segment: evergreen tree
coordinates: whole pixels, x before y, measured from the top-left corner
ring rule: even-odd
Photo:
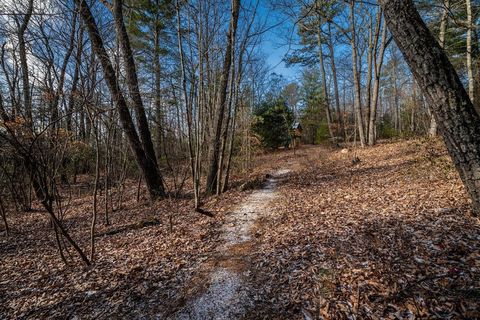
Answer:
[[[260,105],[255,112],[256,120],[253,126],[253,131],[261,136],[264,147],[271,149],[275,149],[282,146],[288,147],[291,141],[291,137],[290,132],[294,121],[293,112],[287,107],[285,100],[281,97],[277,97],[279,98],[267,100]]]

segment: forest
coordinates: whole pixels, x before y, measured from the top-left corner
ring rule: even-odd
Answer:
[[[0,319],[480,319],[480,2],[472,0],[2,0],[0,10]]]

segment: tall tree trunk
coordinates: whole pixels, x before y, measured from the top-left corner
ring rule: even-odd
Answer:
[[[321,22],[321,17],[318,17],[317,36],[318,54],[322,79],[322,90],[323,98],[325,102],[325,106],[327,123],[328,128],[330,137],[333,142],[335,137],[332,128],[332,118],[330,108],[330,104],[328,94],[325,65],[323,54],[323,50]]]
[[[464,184],[473,202],[473,208],[474,214],[480,214],[480,117],[475,110],[473,105],[455,70],[444,51],[432,35],[417,11],[412,0],[382,0],[381,4],[384,10],[384,15],[389,28],[397,44],[430,105],[432,113],[435,117],[449,152]]]
[[[198,14],[200,18],[199,21],[197,41],[198,52],[199,58],[198,63],[199,67],[198,78],[197,112],[196,123],[195,148],[194,171],[193,179],[194,189],[194,202],[195,210],[199,209],[201,204],[200,193],[200,184],[202,172],[201,168],[202,164],[202,152],[204,147],[203,142],[205,139],[206,132],[205,127],[206,115],[205,117],[206,100],[205,83],[204,79],[205,75],[205,68],[204,70],[205,60],[204,32],[203,15],[203,6],[200,5]]]
[[[221,145],[221,136],[225,114],[227,95],[227,90],[232,60],[232,48],[235,44],[235,42],[240,5],[240,0],[232,0],[231,19],[229,29],[227,36],[227,45],[225,54],[225,58],[223,66],[223,71],[221,77],[219,92],[217,120],[215,124],[215,129],[211,145],[212,149],[208,174],[207,179],[206,191],[208,194],[212,194],[217,184],[217,179],[220,179],[217,175],[218,171],[219,158]]]
[[[155,16],[154,37],[154,46],[153,50],[154,55],[153,59],[154,75],[154,103],[155,107],[156,129],[156,147],[157,159],[161,158],[162,143],[163,137],[163,113],[161,103],[161,78],[160,55],[160,23],[158,11]],[[157,7],[160,5],[159,0],[156,0]]]
[[[398,88],[397,73],[398,62],[395,58],[394,60],[393,67],[393,73],[392,77],[393,85],[393,102],[395,110],[394,115],[395,113],[395,119],[394,123],[395,129],[397,133],[401,133],[402,129],[401,124],[401,118],[399,100],[399,96],[398,98],[399,92]]]
[[[410,129],[411,133],[415,133],[415,127],[416,129],[415,120],[415,112],[417,108],[417,92],[416,86],[417,88],[415,81],[413,81],[412,84],[412,94],[413,92],[412,99],[411,117],[410,120]]]
[[[53,130],[55,128],[60,125],[58,124],[59,118],[59,110],[58,106],[60,102],[60,99],[63,94],[64,84],[66,75],[67,67],[74,49],[75,45],[75,38],[77,18],[77,12],[75,11],[72,16],[72,28],[69,40],[69,44],[63,60],[58,81],[57,89],[55,90],[53,99],[51,103],[51,115],[52,113],[51,122],[51,126]]]
[[[151,177],[157,180],[156,185],[156,190],[152,190],[155,196],[163,197],[165,194],[162,178],[159,172],[153,142],[146,115],[139,87],[135,62],[129,38],[123,19],[123,5],[122,0],[113,0],[113,11],[117,36],[122,54],[126,75],[126,81],[133,104],[138,125],[139,134],[145,155],[145,159],[152,172],[154,172],[155,177]]]
[[[93,50],[99,59],[103,69],[104,76],[115,104],[118,111],[122,127],[128,139],[132,151],[145,179],[151,198],[154,199],[165,194],[163,184],[157,167],[146,155],[136,130],[125,99],[118,82],[115,72],[104,45],[96,24],[86,0],[75,0],[88,31]]]
[[[232,120],[233,93],[234,89],[235,77],[235,68],[236,67],[232,66],[230,83],[228,97],[228,104],[226,124],[223,130],[221,140],[221,150],[219,156],[219,161],[217,177],[216,194],[218,195],[222,193],[224,189],[222,185],[223,181],[224,164],[225,152],[227,146],[227,142],[229,130]],[[234,58],[235,56],[234,51],[232,54]]]
[[[368,135],[368,144],[373,146],[376,142],[376,124],[377,112],[379,97],[380,83],[381,71],[383,64],[384,57],[386,48],[388,44],[387,37],[387,28],[384,24],[382,31],[382,34],[380,48],[378,54],[379,55],[375,54],[374,59],[374,65],[375,63],[374,72],[374,84],[371,103],[369,111],[370,112],[369,121],[370,121]],[[381,20],[381,15],[379,19]]]
[[[68,131],[72,131],[72,119],[74,110],[76,95],[77,87],[79,79],[80,68],[83,46],[83,35],[84,31],[82,26],[80,26],[79,31],[79,35],[77,41],[77,47],[75,59],[75,66],[70,95],[67,106],[66,127]]]
[[[18,41],[19,49],[20,63],[22,71],[22,85],[25,115],[28,122],[33,122],[32,113],[32,106],[28,67],[25,38],[25,33],[32,15],[33,11],[33,0],[28,0],[27,10],[24,16],[22,24],[17,20],[18,27]]]
[[[193,180],[195,181],[196,171],[195,160],[195,156],[193,134],[193,127],[192,104],[189,98],[188,93],[186,69],[184,54],[183,41],[181,31],[180,3],[180,2],[176,0],[177,31],[178,46],[180,59],[181,78],[182,90],[182,96],[184,104],[186,110],[187,122],[187,132],[188,136],[187,138],[189,155],[190,165],[191,172]],[[198,209],[197,205],[195,209]],[[195,202],[198,203],[197,199]]]
[[[361,103],[361,91],[359,75],[358,68],[358,55],[356,41],[356,35],[355,28],[356,30],[355,19],[355,0],[351,0],[350,5],[351,38],[350,40],[351,44],[352,56],[352,66],[354,86],[354,106],[355,110],[360,143],[363,148],[365,145],[365,134],[364,130],[362,110]]]
[[[338,84],[337,73],[335,61],[335,55],[334,48],[331,36],[331,25],[332,24],[328,23],[328,40],[327,42],[329,49],[331,64],[331,68],[332,72],[334,89],[335,105],[338,121],[339,130],[338,132],[339,136],[343,137],[344,141],[348,140],[347,139],[346,132],[344,124],[345,122],[343,116],[340,106],[340,100]]]
[[[366,121],[365,134],[367,135],[366,140],[368,137],[370,122],[370,112],[372,96],[372,76],[374,64],[374,57],[375,55],[379,37],[379,32],[381,15],[380,14],[381,9],[377,9],[377,14],[375,22],[375,31],[373,30],[373,26],[374,22],[370,20],[369,27],[369,36],[367,58],[367,64],[366,87],[366,102],[365,104],[367,108],[366,115]]]

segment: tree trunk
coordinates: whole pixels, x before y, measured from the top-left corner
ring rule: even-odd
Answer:
[[[156,127],[156,149],[157,159],[161,159],[161,155],[163,135],[163,113],[161,103],[161,78],[160,55],[160,22],[159,17],[157,12],[155,17],[154,36],[154,59],[153,63],[154,71],[154,101],[155,105]],[[158,7],[159,5],[159,0],[155,0]]]
[[[321,22],[320,17],[318,17],[317,43],[318,47],[318,54],[320,66],[320,69],[322,77],[322,90],[323,98],[325,102],[325,105],[327,124],[330,137],[334,142],[335,137],[333,133],[332,126],[332,118],[330,110],[330,104],[328,95],[326,75],[325,65],[323,55],[323,50]]]
[[[358,68],[358,57],[356,41],[356,36],[355,27],[356,29],[355,20],[355,0],[351,0],[350,6],[351,12],[350,11],[351,31],[351,40],[350,38],[352,53],[352,66],[354,86],[354,106],[356,115],[356,119],[358,128],[359,136],[361,147],[365,147],[365,138],[363,120],[362,110],[361,105],[361,91],[359,75]]]
[[[335,61],[335,54],[331,36],[331,25],[332,24],[328,23],[328,44],[330,56],[331,64],[331,68],[332,72],[334,89],[335,103],[336,110],[338,121],[339,130],[338,134],[346,141],[347,140],[346,131],[344,125],[344,121],[342,112],[340,108],[340,100],[338,84],[337,73]]]
[[[395,40],[421,89],[429,103],[432,112],[436,120],[449,152],[464,184],[473,202],[473,212],[477,215],[480,211],[480,117],[475,110],[473,105],[455,70],[444,51],[432,35],[417,11],[412,0],[382,0],[381,4],[384,10],[384,15],[389,28]]]
[[[82,26],[80,26],[79,31],[79,35],[77,41],[77,47],[75,59],[75,66],[74,73],[72,81],[71,90],[67,106],[66,127],[68,131],[72,131],[72,120],[73,114],[75,107],[76,92],[79,79],[80,68],[83,46],[83,35],[84,31]]]
[[[368,144],[373,146],[376,142],[376,122],[377,112],[379,97],[380,84],[381,70],[382,69],[385,52],[385,50],[388,44],[387,37],[387,27],[383,25],[380,49],[377,56],[376,54],[374,58],[375,65],[374,72],[374,84],[371,103],[369,111],[370,112],[369,121],[370,121],[368,135]]]
[[[374,22],[370,20],[369,27],[368,49],[367,54],[367,64],[366,87],[366,102],[365,104],[367,108],[366,115],[366,125],[365,129],[366,139],[368,139],[369,128],[370,124],[370,113],[372,98],[372,76],[374,65],[374,58],[378,42],[381,19],[381,10],[377,8],[377,13],[375,21],[375,31],[373,31],[373,26]]]
[[[19,24],[18,37],[19,52],[21,69],[22,69],[22,79],[24,103],[25,116],[28,122],[33,122],[32,113],[32,108],[30,87],[28,66],[27,59],[26,47],[25,38],[25,32],[28,26],[33,10],[33,0],[29,0],[26,14],[21,25],[17,19],[17,24]]]
[[[50,104],[51,116],[50,123],[52,131],[59,126],[59,111],[58,104],[59,106],[61,96],[63,95],[66,73],[70,58],[73,52],[75,45],[75,38],[77,18],[77,12],[74,12],[72,16],[72,29],[70,34],[68,47],[65,53],[62,65],[59,72],[57,88],[55,91],[53,87],[53,82],[51,88],[54,95],[52,100]],[[46,34],[46,38],[48,37]]]
[[[10,231],[6,215],[6,211],[2,200],[0,196],[0,214],[2,217],[3,222],[4,224],[6,235],[9,236],[10,232]]]
[[[395,113],[395,120],[394,124],[396,132],[398,133],[402,133],[401,118],[399,100],[399,96],[398,98],[399,92],[398,87],[397,74],[398,60],[395,58],[393,62],[393,73],[392,77],[393,85],[393,102],[395,110],[394,115]]]
[[[193,145],[194,145],[193,134],[193,115],[192,104],[189,98],[188,93],[186,69],[184,54],[183,42],[181,30],[180,4],[178,0],[176,2],[177,30],[178,48],[179,52],[180,62],[182,91],[182,95],[184,104],[186,110],[187,126],[187,130],[188,138],[187,136],[189,156],[190,166],[192,177],[194,181],[197,173],[195,163],[195,151]],[[197,193],[195,193],[195,197],[197,198]],[[196,205],[198,202],[196,198]],[[195,209],[198,209],[197,205]]]
[[[136,68],[132,50],[126,28],[123,19],[123,15],[122,0],[113,0],[113,11],[118,42],[119,42],[123,58],[126,75],[126,81],[133,104],[138,125],[139,135],[145,155],[145,160],[148,166],[155,175],[151,178],[157,180],[155,184],[156,186],[155,190],[151,190],[155,196],[163,197],[165,194],[162,178],[159,172],[153,143],[139,87]]]
[[[85,0],[75,0],[88,31],[93,50],[100,60],[106,82],[119,114],[122,127],[128,139],[132,151],[145,179],[151,198],[163,197],[165,195],[162,181],[158,169],[150,159],[146,155],[136,130],[125,99],[120,87],[112,65],[107,52],[105,48],[97,26],[89,7]]]
[[[220,89],[218,103],[218,112],[213,139],[212,140],[212,151],[210,160],[209,171],[207,178],[206,191],[208,194],[212,194],[217,184],[217,179],[220,179],[217,175],[218,171],[219,158],[221,145],[221,136],[227,100],[227,90],[232,60],[232,48],[235,42],[237,27],[240,5],[240,0],[232,0],[231,17],[230,25],[227,37],[227,45],[226,49],[222,75],[221,74]]]

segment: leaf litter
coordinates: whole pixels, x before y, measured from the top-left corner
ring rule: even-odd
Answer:
[[[64,267],[59,257],[48,221],[40,210],[10,216],[14,233],[11,237],[0,236],[0,318],[105,319],[117,318],[162,319],[173,315],[206,292],[215,280],[208,275],[217,268],[231,270],[244,262],[234,260],[226,261],[216,254],[227,242],[223,231],[229,216],[261,183],[248,181],[263,181],[266,174],[284,168],[292,169],[288,179],[277,184],[279,196],[269,205],[268,214],[259,214],[251,227],[252,239],[240,248],[233,247],[248,264],[235,272],[242,272],[242,288],[234,288],[235,293],[247,288],[255,303],[241,317],[251,319],[480,319],[480,226],[478,218],[472,217],[470,201],[443,145],[438,141],[413,140],[384,143],[372,148],[342,151],[325,147],[304,147],[295,151],[283,151],[259,156],[247,178],[234,177],[233,185],[238,186],[221,196],[208,199],[205,208],[214,214],[214,219],[191,211],[191,199],[181,199],[173,205],[166,200],[152,204],[144,199],[136,203],[135,181],[131,183],[124,208],[111,214],[112,226],[98,225],[97,256],[94,267],[84,268],[78,262]],[[91,197],[76,198],[64,222],[72,235],[84,249],[88,249],[88,231],[91,212]]]
[[[441,142],[413,140],[382,144],[371,148],[344,152],[322,148],[302,149],[296,157],[301,167],[278,189],[282,195],[272,208],[276,214],[260,221],[258,228],[261,245],[254,254],[255,267],[250,281],[256,284],[261,301],[249,318],[291,319],[480,319],[480,221],[470,215],[470,203],[463,186]],[[357,156],[360,161],[352,162]]]

